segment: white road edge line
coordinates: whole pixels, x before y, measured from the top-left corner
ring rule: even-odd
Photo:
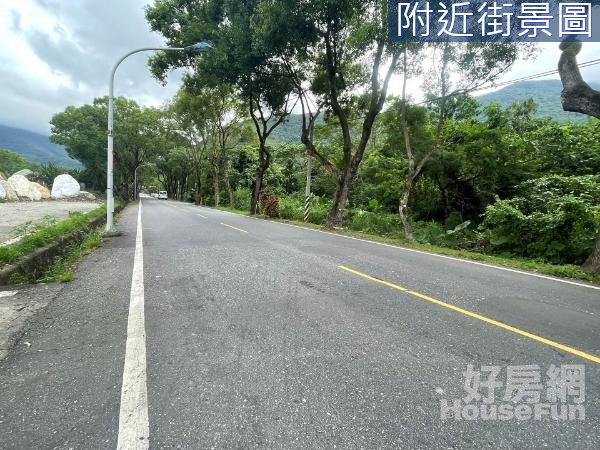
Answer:
[[[146,353],[144,307],[143,245],[142,224],[142,201],[140,200],[138,208],[137,231],[128,320],[125,360],[121,396],[117,450],[149,449],[149,429],[146,366]]]
[[[403,247],[396,245],[363,239],[325,231],[282,222],[267,220],[248,216],[229,211],[216,210],[220,212],[236,215],[247,219],[260,220],[268,222],[301,229],[330,235],[342,238],[393,248],[404,251],[432,256],[464,263],[510,272],[538,278],[577,286],[596,290],[600,290],[600,286],[596,286],[540,274],[533,273],[505,267],[464,259]]]

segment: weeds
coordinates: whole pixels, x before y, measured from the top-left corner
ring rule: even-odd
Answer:
[[[103,206],[92,211],[86,214],[76,213],[72,214],[69,218],[56,222],[54,218],[50,219],[49,216],[44,220],[42,224],[37,225],[29,234],[24,235],[20,241],[8,246],[0,247],[0,266],[14,262],[20,257],[30,253],[49,244],[58,240],[66,235],[79,231],[84,232],[89,229],[89,222],[105,213],[105,207]],[[21,231],[29,226],[25,223]]]
[[[48,270],[44,274],[39,281],[44,282],[71,282],[74,278],[74,272],[75,266],[79,260],[101,245],[102,243],[102,233],[100,227],[93,232],[81,243],[77,245],[73,245],[69,246],[64,254],[55,260]]]

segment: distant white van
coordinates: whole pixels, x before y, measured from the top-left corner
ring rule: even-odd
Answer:
[[[168,199],[167,192],[165,191],[159,191],[158,195],[158,199],[163,199],[167,200]]]

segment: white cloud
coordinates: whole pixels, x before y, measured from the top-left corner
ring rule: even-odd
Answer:
[[[0,0],[0,76],[3,81],[0,90],[3,106],[0,110],[0,123],[47,133],[49,128],[48,122],[54,113],[61,111],[67,106],[89,103],[95,97],[106,95],[109,73],[114,62],[126,52],[139,47],[162,45],[162,37],[150,31],[145,21],[143,9],[148,0]],[[181,72],[173,74],[167,87],[163,87],[151,77],[147,69],[148,54],[139,54],[127,59],[120,67],[116,79],[116,94],[130,97],[145,105],[160,105],[174,94],[179,84]],[[522,61],[499,81],[506,81],[556,68],[560,53],[557,44],[540,44],[541,52],[535,61]],[[600,58],[600,43],[585,45],[579,57],[580,62]],[[600,81],[600,73],[596,66],[583,70],[584,77],[592,81]],[[410,80],[409,89],[414,98],[420,98],[420,80]],[[398,95],[401,77],[395,77],[390,88],[391,93]]]
[[[107,95],[109,74],[113,64],[125,53],[135,48],[162,45],[161,37],[150,31],[145,21],[143,9],[147,0],[82,0],[76,1],[42,0],[1,0],[0,5],[0,70],[3,81],[0,90],[3,106],[0,112],[0,123],[47,133],[49,129],[48,122],[54,113],[61,111],[67,106],[89,103],[95,97]],[[159,105],[172,96],[178,87],[181,73],[173,73],[166,88],[152,78],[147,68],[148,53],[133,56],[123,63],[117,72],[115,94],[128,96],[146,105]]]

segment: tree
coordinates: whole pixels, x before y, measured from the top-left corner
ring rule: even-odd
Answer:
[[[581,49],[581,42],[563,41],[560,46],[562,53],[559,63],[558,68],[564,89],[561,95],[563,107],[566,111],[580,112],[589,115],[593,117],[600,118],[600,92],[592,89],[584,81],[578,67],[576,58]],[[582,266],[583,270],[593,273],[600,273],[600,233],[599,234],[593,252]]]
[[[562,52],[558,67],[559,72],[564,89],[561,95],[562,106],[565,111],[579,112],[593,117],[600,118],[600,92],[593,89],[583,80],[577,62],[577,55],[581,50],[582,46],[581,42],[575,41],[564,41],[559,45]]]
[[[106,190],[106,140],[107,118],[107,98],[96,98],[92,103],[79,107],[69,106],[62,112],[55,114],[50,121],[51,129],[50,141],[64,146],[69,156],[80,161],[85,168],[82,174],[82,180],[97,190]],[[122,100],[117,99],[115,103],[119,104]],[[116,125],[119,125],[116,118]]]
[[[209,40],[215,49],[194,61],[189,56],[172,53],[157,54],[151,61],[151,68],[156,77],[163,80],[166,72],[175,67],[195,67],[194,75],[200,84],[215,87],[223,83],[232,85],[245,101],[257,135],[259,162],[256,170],[251,209],[252,215],[257,213],[258,199],[264,183],[264,176],[271,162],[271,155],[267,140],[275,128],[285,121],[293,106],[290,100],[291,85],[281,69],[281,62],[267,58],[261,46],[256,44],[254,36],[254,24],[260,14],[258,7],[259,0],[240,1],[236,0],[208,0],[200,2],[190,2],[186,0],[156,0],[152,6],[146,8],[146,17],[153,31],[158,31],[166,38],[169,45],[183,46],[203,38]]]
[[[3,173],[6,177],[10,177],[14,173],[20,170],[24,169],[31,168],[32,164],[28,160],[22,156],[18,154],[5,149],[0,148],[0,173]]]
[[[344,211],[372,132],[374,124],[384,105],[391,76],[397,69],[401,45],[388,42],[387,31],[387,2],[379,0],[335,0],[307,2],[299,0],[263,0],[260,5],[261,14],[257,26],[261,44],[275,61],[283,61],[287,75],[292,81],[300,102],[303,115],[301,140],[309,154],[315,158],[336,180],[334,199],[327,221],[329,226],[341,226]],[[335,118],[335,122],[341,133],[341,157],[332,160],[324,154],[312,132],[314,124],[322,107]]]
[[[158,179],[162,184],[167,192],[169,197],[180,200],[184,200],[187,188],[188,180],[191,173],[190,169],[190,161],[186,147],[174,147],[163,150],[156,158],[154,162]]]
[[[55,114],[51,120],[51,141],[65,146],[68,154],[75,159],[81,161],[85,168],[82,176],[82,180],[99,190],[106,188],[106,138],[108,98],[97,98],[90,104],[79,107],[68,106],[65,111]],[[124,199],[130,198],[135,168],[149,159],[154,147],[152,143],[155,138],[161,116],[160,112],[152,108],[143,108],[133,101],[119,96],[115,101],[115,145],[114,160],[115,192]]]
[[[460,101],[462,95],[490,82],[510,69],[520,56],[531,52],[531,47],[521,44],[501,44],[493,42],[479,43],[463,43],[442,42],[425,45],[406,46],[402,53],[403,78],[400,124],[404,138],[404,147],[407,153],[408,167],[403,190],[400,196],[398,211],[403,224],[405,237],[410,241],[415,241],[408,213],[409,200],[414,186],[423,169],[432,156],[440,151],[443,145],[443,131],[447,120],[453,112],[453,102]],[[407,107],[408,99],[406,94],[407,80],[411,73],[418,72],[414,67],[420,68],[427,56],[433,56],[433,67],[428,71],[429,77],[425,85],[434,122],[432,143],[428,150],[419,154],[413,151],[407,115]]]
[[[194,198],[195,204],[200,205],[204,202],[203,182],[202,173],[207,161],[211,135],[213,128],[211,121],[212,111],[209,103],[212,99],[211,95],[205,91],[201,94],[193,95],[185,89],[180,89],[176,95],[170,107],[171,117],[178,131],[186,142],[185,148],[188,159],[191,163],[191,172],[194,183]]]

